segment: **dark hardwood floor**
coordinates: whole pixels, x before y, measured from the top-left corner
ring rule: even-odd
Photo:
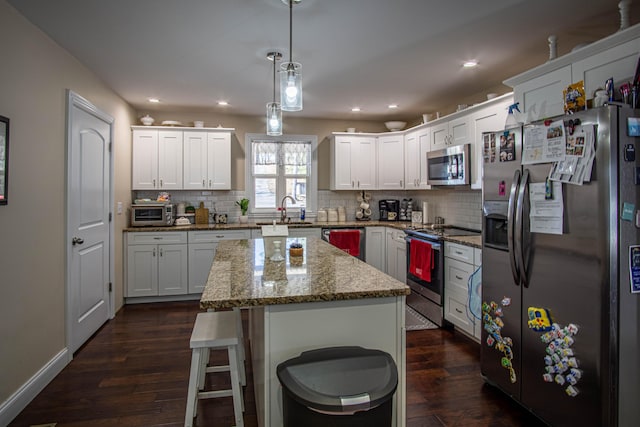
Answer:
[[[126,306],[76,353],[73,361],[9,424],[16,427],[55,423],[56,427],[77,426],[105,427],[150,426],[183,426],[190,364],[189,338],[196,314],[199,310],[198,302],[189,302],[131,305]],[[407,331],[407,427],[476,426],[539,426],[543,425],[497,390],[484,384],[479,373],[479,345],[458,333],[440,330]],[[197,426],[234,426],[231,398],[204,400],[199,403]],[[247,427],[257,426],[250,365],[247,364],[248,384],[244,392],[246,409],[244,420]],[[228,374],[218,374],[210,380],[220,387],[228,386]],[[214,358],[224,359],[224,352],[212,352]]]

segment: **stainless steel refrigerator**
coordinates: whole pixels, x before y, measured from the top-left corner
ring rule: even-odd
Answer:
[[[486,382],[502,390],[551,426],[637,426],[640,421],[640,293],[632,293],[632,275],[637,290],[640,285],[640,214],[640,155],[637,137],[629,136],[628,125],[635,129],[634,117],[640,116],[640,110],[609,106],[551,120],[564,120],[566,135],[579,123],[577,129],[593,129],[595,157],[588,182],[579,185],[561,183],[561,195],[547,179],[554,163],[522,165],[523,136],[530,134],[526,126],[484,135],[483,209],[481,373]],[[531,215],[540,206],[530,190],[545,188],[544,199],[549,200],[561,196],[562,213],[551,220],[557,234],[540,233],[540,219]],[[545,123],[538,123],[538,130],[544,129]]]

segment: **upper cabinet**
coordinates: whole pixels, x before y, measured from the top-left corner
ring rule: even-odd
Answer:
[[[377,167],[378,175],[377,179],[378,185],[378,189],[404,189],[404,136],[400,133],[393,133],[389,135],[379,136],[377,139],[378,161]]]
[[[376,189],[376,136],[357,134],[333,135],[330,145],[330,188],[333,190],[369,190]]]
[[[229,132],[184,131],[184,189],[198,189],[226,190],[231,189],[231,136]]]
[[[165,127],[133,126],[132,190],[178,190],[182,189],[215,190],[231,190],[231,134],[233,129],[212,129],[176,128],[169,130]]]
[[[482,189],[482,176],[484,161],[484,150],[483,133],[490,132],[494,132],[504,128],[508,112],[508,108],[513,102],[513,97],[509,95],[501,97],[494,102],[489,104],[473,113],[469,119],[472,134],[471,157],[471,174],[470,183],[472,189]]]
[[[146,129],[142,130],[134,130],[133,137],[133,151],[132,190],[173,190],[182,188],[182,182],[183,161],[182,152],[183,146],[182,131],[157,130]]]
[[[405,184],[405,189],[409,190],[416,189],[429,189],[432,187],[427,184],[427,153],[430,149],[430,129],[423,126],[416,130],[409,131],[405,136],[404,156],[405,158],[404,166]]]
[[[431,127],[431,142],[430,151],[440,150],[452,146],[461,145],[470,142],[470,133],[469,116],[463,116],[442,122]]]
[[[584,81],[586,98],[592,100],[595,90],[604,87],[606,80],[612,77],[616,88],[623,82],[632,81],[640,53],[640,25],[635,25],[572,52],[505,81],[504,83],[513,88],[515,101],[520,103],[520,110],[524,115],[524,121],[532,121],[564,114],[563,90],[570,84]]]

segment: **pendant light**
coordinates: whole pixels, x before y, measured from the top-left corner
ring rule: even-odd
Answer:
[[[273,62],[273,102],[267,103],[267,110],[266,114],[267,124],[267,135],[274,136],[278,136],[282,135],[282,129],[283,125],[282,120],[282,111],[279,103],[276,102],[276,62],[282,58],[282,54],[278,52],[269,52],[266,57]]]
[[[301,74],[301,64],[292,61],[292,11],[294,3],[299,4],[302,0],[281,0],[289,5],[290,17],[290,27],[289,62],[281,64],[280,92],[281,98],[281,106],[283,111],[299,111],[303,109],[302,97]]]

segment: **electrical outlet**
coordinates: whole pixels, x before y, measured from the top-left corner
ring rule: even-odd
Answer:
[[[120,215],[123,213],[123,203],[121,202],[117,202],[117,214]]]

